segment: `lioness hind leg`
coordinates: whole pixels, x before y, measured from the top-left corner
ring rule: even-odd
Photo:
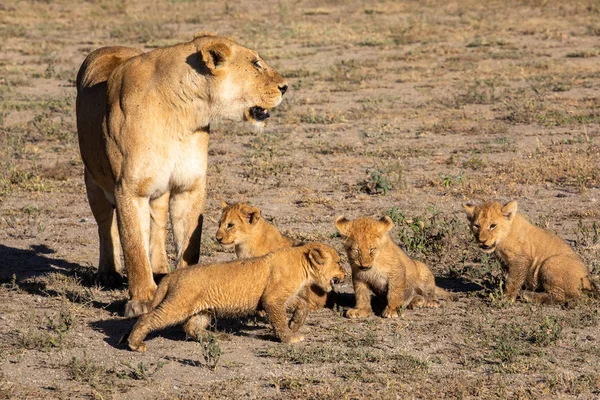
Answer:
[[[201,235],[206,197],[206,184],[205,179],[199,179],[198,188],[195,190],[175,194],[171,197],[169,207],[171,221],[175,242],[177,257],[176,267],[179,268],[198,263],[200,254]]]
[[[150,262],[153,274],[157,275],[166,274],[170,271],[166,250],[166,225],[168,217],[169,197],[171,193],[167,192],[160,197],[150,201],[150,213],[151,217],[150,238]]]
[[[205,313],[200,313],[194,315],[187,320],[183,327],[183,328],[187,336],[195,340],[197,340],[201,338],[206,329],[210,324],[212,320],[211,314]]]
[[[119,287],[122,283],[122,273],[121,256],[120,251],[121,247],[116,216],[113,205],[108,200],[103,190],[93,180],[86,169],[85,174],[85,180],[86,190],[90,207],[98,226],[99,242],[100,246],[99,251],[99,258],[97,280],[100,284],[106,287]]]

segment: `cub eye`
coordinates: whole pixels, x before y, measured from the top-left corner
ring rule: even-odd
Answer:
[[[255,60],[251,63],[253,63],[254,67],[258,69],[259,70],[263,69],[262,68],[262,65],[260,61],[261,60]]]
[[[228,222],[227,227],[228,230],[233,228],[234,226],[234,224],[233,223],[229,223]]]
[[[473,227],[474,228],[472,229],[479,230],[480,226],[479,224],[474,224]]]
[[[373,255],[376,249],[377,248],[370,248],[369,251],[370,254]]]
[[[491,230],[495,229],[497,225],[493,223],[494,224],[490,224],[489,229],[490,230]]]

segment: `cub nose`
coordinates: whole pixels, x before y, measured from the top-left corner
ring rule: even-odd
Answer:
[[[284,95],[288,89],[288,85],[286,84],[285,84],[278,86],[278,87],[282,95]]]

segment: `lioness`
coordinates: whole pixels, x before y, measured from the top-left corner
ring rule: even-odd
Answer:
[[[85,167],[85,181],[89,203],[97,223],[100,240],[99,279],[104,285],[113,285],[121,281],[120,250],[122,246],[129,283],[129,299],[124,314],[130,317],[145,313],[156,289],[151,273],[167,273],[168,267],[165,246],[165,225],[169,211],[173,229],[178,267],[198,262],[206,189],[207,151],[210,123],[220,118],[241,119],[261,125],[269,115],[268,110],[278,105],[288,87],[287,82],[255,52],[227,38],[208,34],[199,34],[192,41],[144,53],[140,50],[123,47],[107,47],[96,50],[88,55],[78,72],[76,112],[80,151]]]
[[[216,234],[217,241],[225,246],[234,244],[238,259],[262,256],[272,251],[293,246],[294,241],[280,233],[277,228],[261,217],[261,211],[256,207],[241,203],[229,204],[221,202],[223,209],[219,227]],[[308,285],[302,289],[296,299],[290,307],[293,311],[290,327],[295,333],[303,325],[310,310],[317,310],[323,308],[326,304],[328,296],[317,284]]]
[[[503,205],[496,202],[488,202],[478,205],[467,203],[463,205],[469,221],[471,230],[481,250],[486,253],[495,253],[507,270],[507,277],[505,295],[508,300],[514,301],[524,285],[528,291],[522,291],[521,296],[524,300],[542,303],[564,302],[579,298],[582,290],[592,290],[594,286],[591,281],[588,270],[576,253],[561,239],[553,233],[533,225],[517,213],[518,205],[516,201],[511,201]],[[545,290],[545,293],[535,291]]]
[[[199,265],[174,271],[162,279],[151,306],[152,310],[139,318],[128,337],[129,348],[136,351],[146,351],[146,345],[142,342],[148,333],[168,326],[185,322],[184,329],[190,336],[196,336],[210,323],[211,315],[222,316],[239,316],[254,313],[260,305],[264,309],[277,337],[284,343],[293,343],[303,340],[303,336],[290,330],[287,325],[286,306],[294,301],[299,292],[307,284],[316,284],[326,292],[331,291],[333,283],[344,278],[344,271],[340,264],[340,257],[331,247],[318,243],[312,243],[301,246],[281,249],[261,257],[207,265]]]
[[[436,286],[434,276],[426,265],[409,257],[394,243],[389,234],[390,230],[393,226],[393,222],[387,215],[378,220],[367,218],[359,218],[355,220],[349,220],[340,215],[335,222],[335,226],[344,239],[344,243],[352,269],[352,276],[356,299],[356,307],[347,311],[348,318],[360,318],[369,316],[371,312],[371,292],[387,298],[387,305],[381,315],[386,318],[398,318],[398,307],[403,306],[408,308],[423,307],[439,307],[438,297],[455,298],[452,294]]]

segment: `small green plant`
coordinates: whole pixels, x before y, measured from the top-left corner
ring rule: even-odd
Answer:
[[[199,340],[202,345],[203,355],[204,360],[207,366],[213,371],[217,368],[222,352],[220,347],[214,334],[210,332],[206,332]]]
[[[378,169],[374,169],[369,172],[369,177],[364,181],[360,185],[360,191],[366,193],[370,195],[380,195],[378,194],[386,195],[391,189],[392,191],[392,186],[384,171]]]
[[[537,329],[533,330],[530,334],[529,341],[536,345],[543,346],[547,346],[556,343],[560,338],[562,334],[562,330],[563,326],[561,322],[557,317],[553,316],[546,316],[544,321]]]

